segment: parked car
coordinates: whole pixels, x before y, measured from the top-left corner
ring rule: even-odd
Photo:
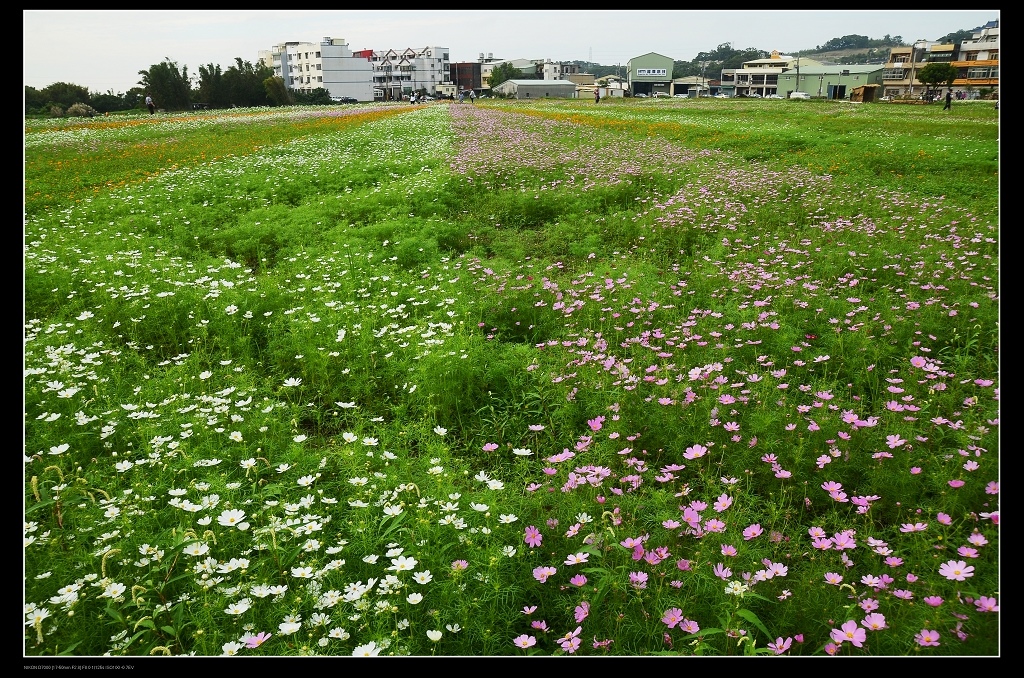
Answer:
[[[804,99],[806,100],[811,98],[807,92],[797,91],[793,91],[795,92],[791,92],[789,98],[792,99]]]
[[[343,96],[336,99],[339,103],[346,104],[355,104],[359,103],[358,100],[352,97]]]
[[[721,93],[714,95],[714,98],[725,99],[731,98],[728,95]]]
[[[782,99],[783,97],[777,94],[770,94],[763,97],[766,99]]]
[[[636,98],[647,98],[648,95],[644,93],[638,93],[633,96]]]
[[[655,98],[666,97],[671,96],[667,93],[663,92],[656,92],[651,95]]]
[[[675,98],[687,98],[688,95],[686,94],[676,94],[672,96]]]

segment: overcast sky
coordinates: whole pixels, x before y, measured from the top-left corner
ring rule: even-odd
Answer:
[[[318,42],[326,36],[345,39],[353,50],[448,47],[452,62],[475,61],[481,52],[507,59],[582,60],[604,65],[625,64],[630,58],[654,52],[685,62],[726,42],[738,49],[751,48],[788,53],[812,48],[834,38],[856,34],[875,39],[899,35],[906,41],[933,40],[955,31],[978,27],[999,17],[999,10],[812,10],[808,11],[688,10],[628,10],[584,11],[550,10],[466,11],[447,8],[430,11],[386,10],[349,11],[345,10],[23,10],[24,84],[41,89],[57,81],[81,85],[94,92],[124,92],[138,85],[140,71],[169,58],[195,76],[200,65],[215,64],[227,69],[237,57],[255,63],[259,52],[285,41]]]

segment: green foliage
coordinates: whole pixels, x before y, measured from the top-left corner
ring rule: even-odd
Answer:
[[[283,78],[276,76],[270,76],[264,80],[263,84],[268,98],[275,104],[279,106],[289,105],[293,102],[292,98],[284,83]]]
[[[942,85],[951,86],[958,73],[958,69],[950,63],[941,63],[936,62],[927,64],[919,69],[915,74],[915,78],[919,81],[933,87]]]
[[[520,70],[513,66],[511,62],[505,62],[495,67],[492,71],[488,79],[488,83],[491,89],[508,80],[515,79],[522,79],[526,77]]]
[[[151,66],[147,69],[138,71],[142,77],[138,83],[154,100],[158,108],[167,110],[180,111],[191,109],[191,85],[186,66],[179,68],[177,63],[166,57],[163,62]]]

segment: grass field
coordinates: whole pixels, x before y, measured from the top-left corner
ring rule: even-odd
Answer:
[[[669,99],[315,107],[25,123],[24,352],[24,656],[77,657],[412,655],[996,656],[999,643],[999,114],[987,101],[925,106],[809,101]]]

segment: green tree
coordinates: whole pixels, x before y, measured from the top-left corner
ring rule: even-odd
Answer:
[[[230,104],[220,65],[210,64],[198,67],[199,81],[197,95],[199,102],[205,103],[211,108],[225,108]]]
[[[334,103],[330,95],[329,91],[322,87],[307,92],[295,89],[291,93],[296,103],[302,105],[330,105]]]
[[[43,95],[48,99],[50,103],[57,104],[64,108],[68,108],[76,103],[83,103],[88,104],[90,98],[88,88],[81,86],[63,82],[58,82],[50,85],[42,90]]]
[[[46,96],[42,91],[30,86],[25,86],[25,114],[36,113],[44,113],[48,111],[48,100]]]
[[[245,107],[256,106],[267,106],[273,103],[267,93],[264,82],[268,77],[273,76],[273,70],[261,62],[253,64],[236,57],[235,64],[223,72],[223,81],[230,105]]]
[[[493,69],[488,79],[488,83],[491,89],[508,80],[517,79],[524,79],[523,73],[509,62],[504,62]]]
[[[268,98],[277,105],[281,106],[290,105],[293,101],[292,97],[284,82],[282,77],[272,76],[265,79],[263,83]]]
[[[957,76],[958,71],[956,67],[949,63],[929,63],[916,72],[916,79],[925,84],[931,89],[945,85],[950,87]]]
[[[178,67],[177,63],[166,57],[164,61],[138,73],[142,76],[138,84],[152,97],[159,108],[179,111],[191,108],[191,86],[186,66]]]
[[[103,113],[128,110],[132,107],[127,105],[123,94],[115,94],[112,89],[104,93],[91,93],[89,104],[98,112]]]

